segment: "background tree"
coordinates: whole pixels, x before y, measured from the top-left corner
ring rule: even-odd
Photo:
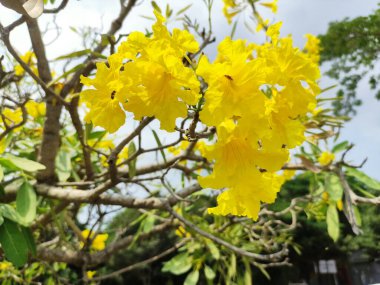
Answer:
[[[380,95],[379,84],[380,76],[376,70],[379,60],[380,32],[379,28],[380,20],[380,10],[376,9],[372,14],[352,19],[347,18],[341,21],[331,23],[328,30],[325,35],[320,35],[322,51],[321,54],[321,63],[328,62],[332,65],[326,74],[334,79],[339,80],[339,90],[337,94],[339,99],[334,102],[335,114],[346,115],[355,114],[355,107],[361,104],[361,99],[357,98],[356,92],[359,83],[363,79],[368,80],[370,88],[374,90],[376,98],[380,100]]]

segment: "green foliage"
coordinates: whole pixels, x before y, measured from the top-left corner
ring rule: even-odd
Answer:
[[[13,263],[17,267],[24,265],[27,261],[29,254],[35,254],[36,250],[32,235],[29,230],[8,219],[4,219],[3,223],[0,227],[0,243],[4,251],[6,258]]]
[[[356,91],[359,83],[364,78],[368,80],[369,86],[376,92],[376,98],[380,99],[380,73],[372,71],[379,62],[378,60],[380,51],[380,9],[376,9],[372,14],[352,19],[347,18],[341,21],[331,23],[326,34],[320,36],[322,49],[321,58],[321,62],[331,62],[331,67],[327,74],[330,77],[339,81],[341,88],[337,93],[339,100],[332,103],[335,108],[335,114],[346,115],[355,113],[355,106],[361,105],[361,99],[357,98]]]

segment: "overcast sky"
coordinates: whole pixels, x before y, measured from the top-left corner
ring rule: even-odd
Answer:
[[[368,14],[377,7],[377,0],[279,0],[279,10],[274,19],[264,8],[260,9],[272,20],[283,21],[282,35],[292,34],[296,45],[302,47],[304,43],[304,33],[321,34],[326,31],[329,22],[340,20],[346,17],[354,17]],[[367,156],[369,160],[363,169],[370,175],[380,180],[380,119],[380,102],[374,99],[374,94],[369,89],[365,81],[360,87],[358,93],[364,104],[358,108],[358,113],[351,122],[346,124],[341,136],[341,140],[348,140],[356,145],[349,157],[353,162],[358,163]],[[48,47],[49,58],[54,58],[63,53],[74,51],[80,49],[81,39],[72,32],[69,27],[77,27],[84,26],[99,27],[104,33],[108,28],[107,24],[118,14],[119,0],[84,0],[80,1],[70,0],[69,4],[55,21],[61,29],[61,39]],[[121,32],[128,33],[134,30],[142,30],[152,24],[140,15],[152,15],[150,1],[145,0],[133,11],[132,15],[125,23]],[[189,16],[196,16],[202,24],[207,22],[207,13],[202,0],[192,1],[178,0],[158,1],[163,8],[168,2],[176,11],[189,3],[194,3],[188,11]],[[222,40],[225,36],[230,34],[231,28],[221,14],[222,0],[214,0],[214,13],[220,16],[213,18],[213,28],[218,41]],[[12,41],[20,52],[24,52],[30,49],[30,42],[25,39],[25,28],[19,28],[12,34]],[[251,41],[259,42],[263,37],[250,34],[243,24],[242,24],[248,15],[240,15],[235,37],[245,38]],[[0,6],[0,19],[3,24],[8,24],[17,17],[13,12]],[[42,28],[47,24],[52,22],[52,16],[43,15],[40,19]],[[335,83],[330,80],[322,77],[321,86],[325,87]],[[53,39],[56,34],[52,32],[47,34],[46,42]],[[215,49],[215,45],[206,50],[213,56]],[[334,96],[335,91],[331,91],[329,95]],[[170,26],[174,26],[179,23],[171,23]],[[376,69],[380,71],[379,64]]]

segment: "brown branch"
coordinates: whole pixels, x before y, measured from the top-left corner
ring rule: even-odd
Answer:
[[[39,246],[37,250],[37,258],[49,262],[63,262],[81,267],[84,263],[89,267],[95,266],[108,260],[110,256],[128,247],[132,242],[137,241],[145,240],[156,234],[166,230],[172,226],[174,222],[170,221],[154,226],[152,230],[146,233],[142,233],[137,237],[134,235],[130,235],[123,238],[114,242],[109,245],[103,250],[98,252],[90,253],[85,252],[81,251],[74,251],[67,249],[62,250],[60,249],[50,249]]]
[[[269,254],[263,254],[253,253],[240,248],[233,245],[224,240],[217,237],[201,229],[197,226],[183,217],[173,210],[169,204],[166,204],[166,209],[176,218],[188,227],[202,236],[211,240],[218,244],[223,246],[240,255],[251,258],[255,260],[264,261],[268,262],[273,261],[280,260],[289,253],[286,247],[279,251],[275,253]]]
[[[175,244],[175,245],[164,251],[154,256],[126,267],[108,274],[94,278],[91,279],[91,281],[99,281],[114,277],[124,273],[130,271],[134,270],[140,267],[145,266],[158,260],[165,256],[166,256],[174,252],[178,249],[180,248],[190,240],[188,239],[184,239],[179,242]]]
[[[69,188],[62,188],[50,186],[51,185],[37,185],[35,188],[37,193],[40,195],[48,198],[60,200],[62,202],[95,203],[95,204],[112,205],[116,205],[131,208],[158,209],[165,209],[165,204],[173,205],[178,202],[174,197],[170,196],[167,198],[162,199],[158,198],[146,198],[144,199],[140,198],[128,197],[118,194],[101,194],[94,200],[94,194],[109,188],[106,186],[102,186],[92,190],[80,190]],[[195,184],[180,190],[175,194],[182,198],[185,198],[202,189],[199,184]]]
[[[43,129],[43,135],[38,158],[39,162],[43,164],[46,168],[38,173],[37,177],[38,181],[52,183],[56,181],[55,168],[55,161],[60,145],[60,125],[59,121],[62,108],[62,103],[63,99],[59,96],[58,97],[62,100],[57,100],[56,94],[47,89],[46,96],[46,118]],[[49,63],[46,55],[44,42],[36,19],[27,18],[27,25],[34,52],[36,54],[38,71],[41,79],[47,85],[52,79]]]

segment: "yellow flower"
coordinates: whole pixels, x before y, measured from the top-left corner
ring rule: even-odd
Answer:
[[[224,4],[223,11],[223,13],[227,20],[230,25],[231,23],[233,18],[243,10],[243,7],[239,4],[238,4],[236,0],[223,0]]]
[[[327,152],[322,152],[318,159],[318,163],[319,161],[320,165],[325,166],[329,165],[335,158],[335,155],[333,153]]]
[[[341,199],[339,199],[336,203],[337,209],[340,211],[344,210],[343,209],[343,203]]]
[[[102,250],[105,248],[106,242],[108,238],[108,234],[97,234],[94,238],[95,233],[94,233],[87,229],[86,229],[82,231],[82,237],[86,240],[92,240],[92,242],[90,248],[98,251]],[[83,242],[80,242],[80,247],[83,248],[84,244]]]
[[[4,261],[0,262],[0,270],[8,270],[13,267],[12,263],[11,263],[7,261]]]
[[[228,37],[219,44],[219,51],[216,62],[210,64],[206,56],[202,56],[199,62],[197,70],[197,74],[203,77],[208,84],[208,88],[205,93],[205,104],[200,115],[201,121],[210,126],[215,126],[219,124],[227,118],[241,117],[248,113],[264,114],[264,102],[266,98],[259,88],[264,82],[265,75],[262,68],[262,60],[246,61],[251,55],[253,50],[253,46],[247,46],[244,40],[233,41]]]
[[[269,19],[264,20],[264,19],[261,18],[261,16],[258,16],[258,23],[256,28],[256,32],[259,32],[269,25]]]
[[[128,102],[124,106],[126,110],[134,113],[136,120],[146,116],[155,117],[160,121],[162,129],[169,131],[174,131],[175,127],[175,120],[179,117],[187,117],[187,105],[195,105],[199,99],[200,84],[193,70],[183,65],[183,58],[188,53],[194,53],[198,51],[199,45],[188,31],[183,31],[178,29],[174,29],[171,35],[164,24],[165,19],[159,12],[154,11],[157,20],[153,27],[153,38],[146,38],[142,33],[132,33],[125,42],[121,44],[118,53],[124,57],[129,57],[130,61],[123,65],[124,69],[121,74],[121,78],[123,87],[120,92]]]
[[[119,92],[123,85],[119,78],[120,70],[122,66],[122,59],[118,54],[113,54],[108,59],[109,67],[103,62],[97,64],[97,72],[94,79],[81,76],[81,82],[86,86],[92,86],[95,88],[82,91],[80,95],[82,99],[90,109],[85,118],[86,122],[92,122],[94,125],[102,127],[111,133],[117,131],[125,122],[125,113],[122,107],[126,100],[125,98],[121,97]]]
[[[169,152],[175,156],[177,156],[181,154],[184,150],[186,150],[189,145],[189,141],[183,140],[185,141],[180,141],[182,142],[178,145],[169,147],[168,150]]]
[[[36,67],[36,57],[34,53],[35,52],[29,51],[24,54],[25,55],[20,56],[20,57],[27,65],[31,67],[32,71],[37,75],[38,75],[38,71]],[[19,64],[14,67],[16,76],[20,76],[24,75],[25,71],[23,67]]]
[[[32,100],[29,100],[26,104],[25,106],[28,114],[34,118],[37,119],[37,118],[45,116],[46,112],[46,107],[45,103],[41,102],[42,103],[38,103]]]
[[[187,108],[186,104],[192,105],[197,104],[200,84],[192,70],[184,66],[180,58],[169,54],[163,56],[156,61],[137,60],[135,64],[126,64],[124,67],[123,75],[126,80],[138,72],[139,77],[134,84],[138,85],[139,89],[126,86],[123,92],[127,98],[128,102],[125,108],[129,111],[134,113],[135,118],[139,119],[145,116],[154,116],[160,121],[162,129],[172,132],[175,128],[175,120],[179,117],[187,117]],[[157,49],[156,52],[160,53],[161,49]]]
[[[191,234],[185,230],[182,226],[180,226],[176,229],[175,234],[180,237],[184,237],[188,238],[191,237]]]
[[[278,0],[275,0],[271,2],[264,2],[259,4],[263,6],[271,9],[273,13],[277,13],[278,7]]]
[[[321,49],[320,44],[320,39],[317,37],[311,34],[306,34],[305,36],[307,40],[304,49],[305,50],[307,55],[309,56],[312,61],[318,64],[320,60],[320,53]]]
[[[96,273],[96,271],[86,271],[86,276],[88,279],[92,279]]]
[[[4,108],[2,111],[2,116],[4,117],[2,120],[4,119],[6,125],[7,124],[9,126],[13,126],[18,124],[22,122],[23,118],[22,117],[22,110],[19,108],[15,109],[15,110],[8,108]]]
[[[329,200],[329,196],[330,196],[328,192],[324,191],[321,196],[323,201],[327,202]]]

